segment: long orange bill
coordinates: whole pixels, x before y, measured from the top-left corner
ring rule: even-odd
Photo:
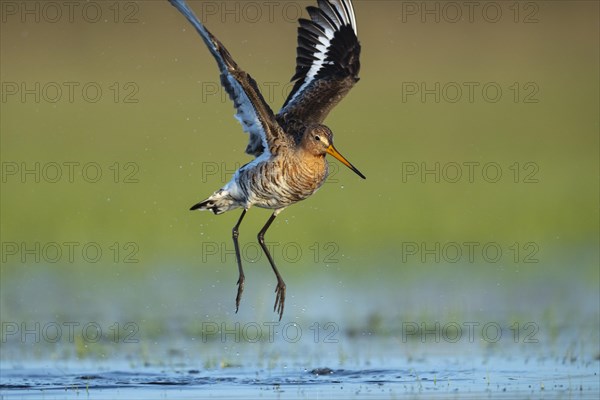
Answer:
[[[327,151],[327,153],[331,155],[341,162],[345,165],[362,178],[365,179],[367,178],[355,167],[343,156],[342,156],[332,144],[330,144],[326,151]]]

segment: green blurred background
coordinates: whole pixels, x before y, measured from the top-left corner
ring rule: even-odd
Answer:
[[[334,130],[337,148],[368,177],[365,182],[342,166],[315,196],[284,211],[269,231],[266,240],[300,247],[303,255],[291,263],[274,253],[289,289],[285,320],[337,318],[342,326],[375,316],[385,322],[417,315],[429,320],[483,316],[488,320],[567,321],[576,315],[598,327],[599,64],[598,3],[586,1],[496,2],[502,13],[498,22],[489,22],[478,8],[471,23],[463,7],[464,18],[453,23],[454,11],[440,4],[440,21],[420,10],[421,2],[355,1],[362,52],[361,80],[325,122]],[[247,285],[239,317],[232,313],[237,271],[231,253],[206,256],[206,246],[222,246],[231,251],[230,232],[240,213],[236,211],[220,216],[187,210],[225,184],[235,166],[251,160],[244,152],[247,138],[233,116],[232,105],[222,92],[212,93],[219,81],[216,65],[199,37],[165,0],[118,4],[99,2],[102,18],[96,23],[87,22],[76,9],[72,23],[65,14],[54,24],[42,15],[39,22],[4,8],[1,32],[1,155],[3,166],[0,232],[3,244],[0,296],[2,321],[63,320],[74,318],[139,321],[142,332],[168,332],[171,318],[177,321],[272,318],[274,279],[264,256],[256,263],[246,262]],[[296,24],[290,19],[311,2],[277,3],[272,13],[258,3],[259,16],[243,2],[191,2],[193,10],[217,12],[202,19],[264,90],[272,88],[265,96],[275,111],[284,102],[295,65]],[[99,243],[104,255],[98,263],[87,262],[76,250],[74,263],[64,256],[56,263],[6,253],[9,242],[31,246],[53,242]],[[488,262],[478,253],[472,262],[464,256],[456,263],[406,253],[407,242],[430,247],[451,242],[496,243],[504,252],[499,262]],[[7,168],[38,163],[97,163],[104,173],[97,183],[86,182],[77,166],[73,183],[64,175],[57,183],[9,174]],[[407,168],[462,165],[463,178],[454,184],[449,178],[406,174]],[[241,242],[250,244],[270,213],[253,208],[241,228]],[[64,89],[56,103],[52,83],[37,103],[33,94],[21,96],[22,82],[29,88],[55,82]],[[482,177],[481,167],[488,162],[501,167],[503,177],[493,184]],[[81,89],[89,82],[103,90],[97,103],[86,100]],[[486,83],[503,89],[498,102],[487,101],[481,89]],[[439,102],[433,95],[407,94],[409,88],[433,88],[440,83]],[[465,163],[478,162],[472,183],[467,180]],[[64,82],[77,82],[72,103]],[[470,102],[465,82],[477,82]],[[536,263],[522,262],[534,248]],[[462,96],[453,103],[455,86],[463,88]],[[123,261],[135,249],[134,264]],[[537,182],[524,182],[530,172]],[[114,260],[114,242],[121,250]],[[514,242],[521,252],[514,260]],[[120,173],[115,183],[114,164]],[[515,164],[520,173],[515,184]],[[324,258],[334,248],[333,259]]]

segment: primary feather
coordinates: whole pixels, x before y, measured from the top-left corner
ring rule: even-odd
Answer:
[[[357,38],[357,31],[354,11],[350,0],[318,0],[318,8],[312,6],[306,7],[312,20],[300,19],[298,28],[297,65],[292,81],[297,81],[277,116],[282,124],[302,121],[305,125],[322,123],[330,111],[347,93],[359,79],[358,75],[360,68],[360,45]]]

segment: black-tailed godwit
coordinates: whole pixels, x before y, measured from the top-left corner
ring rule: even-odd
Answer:
[[[245,152],[257,158],[237,170],[231,180],[207,199],[194,205],[191,210],[211,210],[215,215],[237,208],[244,209],[232,232],[239,273],[236,307],[238,311],[245,280],[238,242],[239,227],[247,211],[253,206],[275,210],[258,234],[258,240],[277,278],[275,309],[281,321],[284,309],[286,286],[264,241],[264,235],[278,214],[285,208],[312,195],[325,181],[328,174],[328,166],[325,156],[329,153],[364,179],[364,175],[340,154],[333,145],[333,132],[323,122],[330,111],[348,92],[358,80],[360,47],[358,40],[355,16],[351,0],[318,0],[318,7],[307,7],[311,20],[299,19],[296,71],[292,79],[295,84],[279,113],[275,115],[262,96],[254,79],[240,68],[225,47],[202,24],[183,0],[169,0],[188,20],[198,32],[217,62],[221,75],[221,82],[235,105],[237,118],[250,138]]]

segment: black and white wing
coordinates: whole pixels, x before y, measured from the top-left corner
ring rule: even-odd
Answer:
[[[320,123],[324,120],[330,111],[347,93],[359,79],[358,75],[360,68],[360,45],[358,41],[355,16],[351,0],[318,0],[318,7],[307,7],[311,20],[299,19],[296,71],[291,80],[296,82],[277,117],[285,121],[298,120],[305,124]]]
[[[276,153],[279,146],[283,144],[285,138],[273,113],[260,92],[254,79],[244,71],[240,69],[227,50],[203,25],[183,0],[169,0],[171,4],[181,12],[194,27],[200,35],[217,62],[221,73],[221,83],[233,101],[237,111],[236,117],[242,125],[244,131],[249,134],[249,143],[246,149],[246,153],[259,157],[266,150],[272,154]]]

